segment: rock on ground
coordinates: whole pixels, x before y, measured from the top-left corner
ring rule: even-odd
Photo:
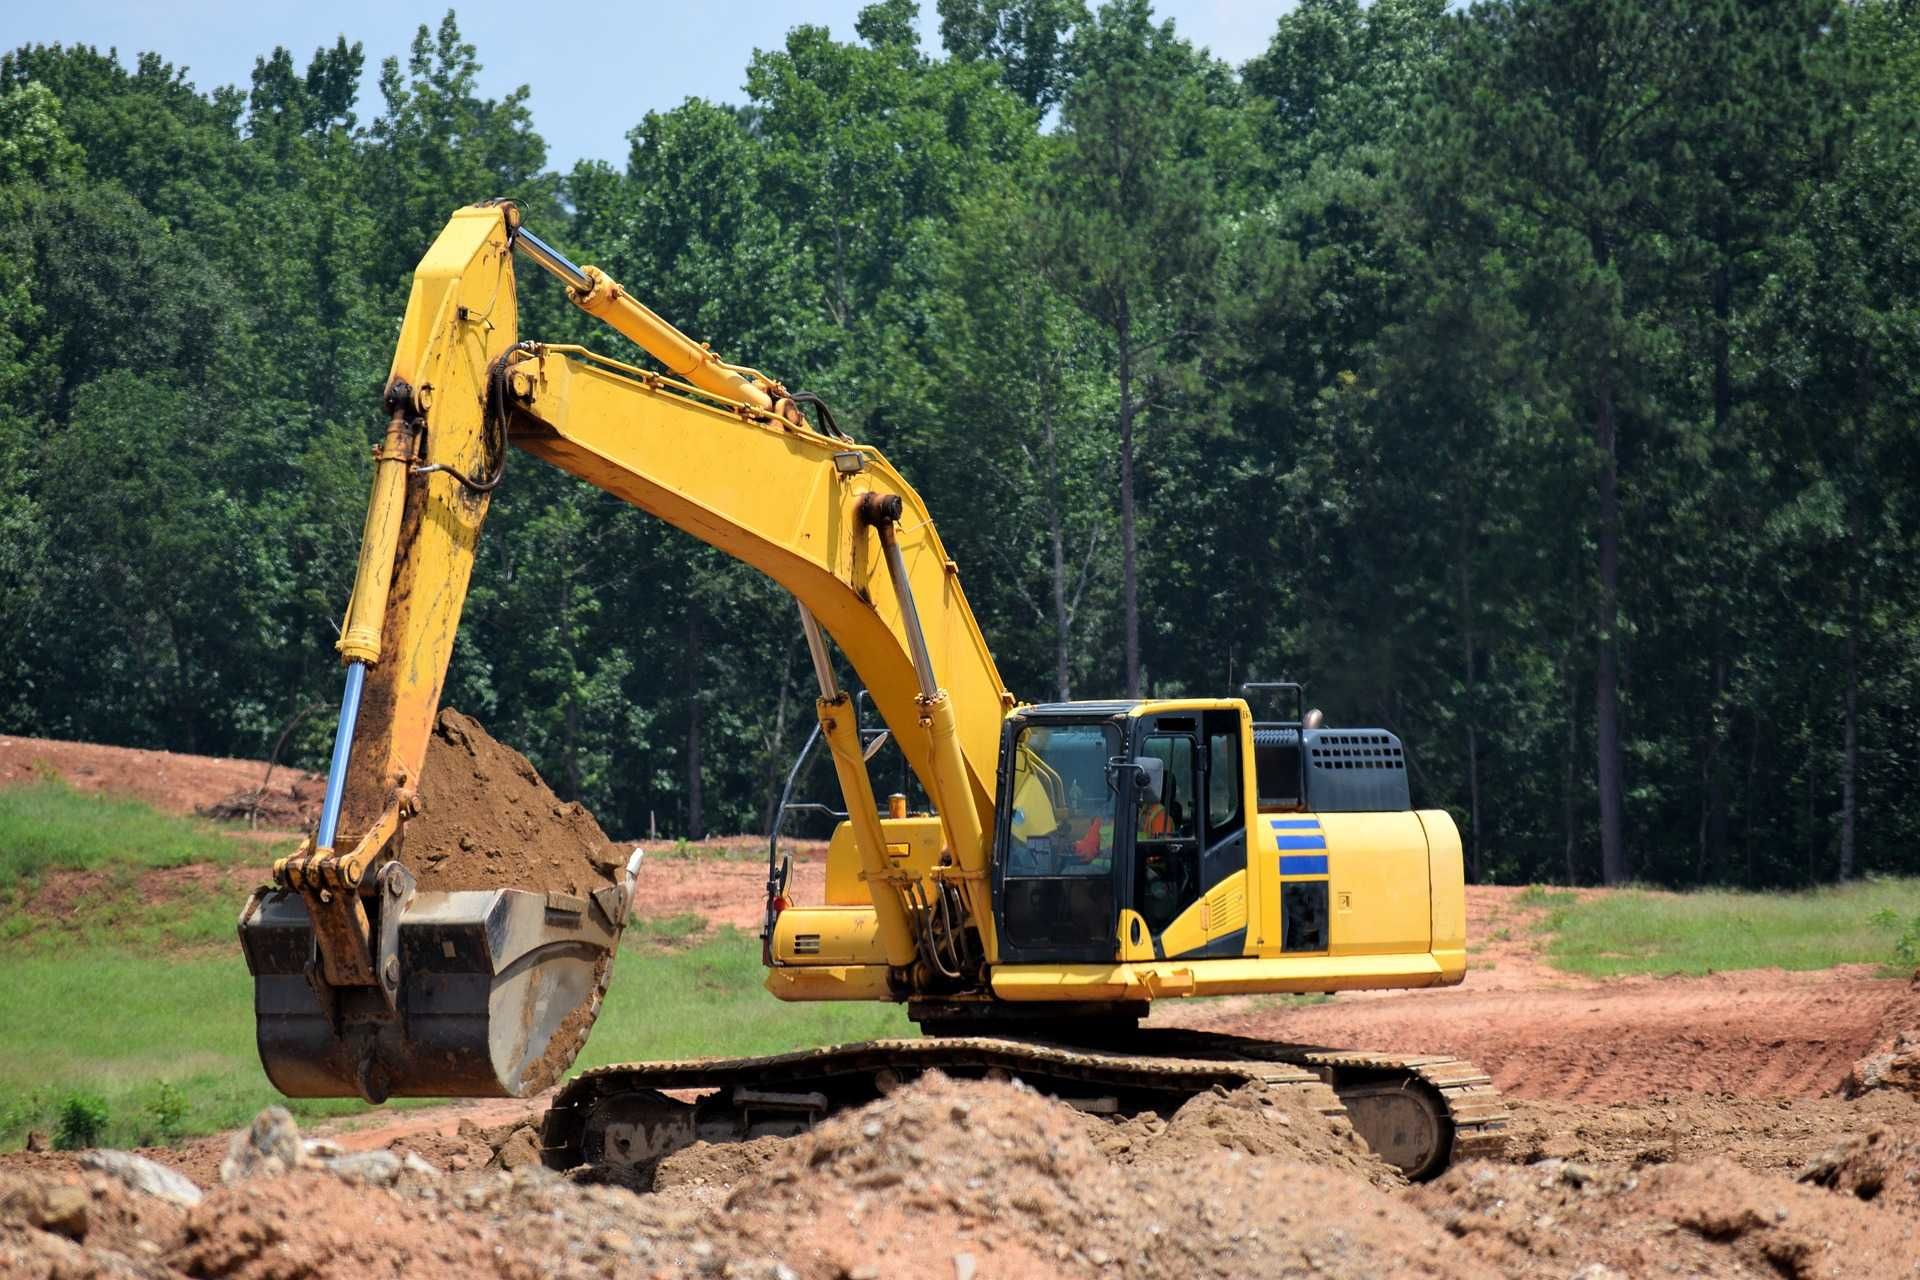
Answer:
[[[1891,1047],[1885,1051],[1867,1056],[1855,1062],[1842,1084],[1843,1096],[1857,1098],[1876,1090],[1897,1090],[1920,1099],[1920,1031],[1907,1030],[1897,1034]]]

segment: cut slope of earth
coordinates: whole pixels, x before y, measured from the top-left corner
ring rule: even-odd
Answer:
[[[179,814],[203,813],[238,792],[260,789],[268,767],[259,761],[13,736],[0,736],[0,786],[55,776],[80,789],[133,796],[165,812]],[[274,796],[284,794],[308,816],[317,811],[325,781],[321,776],[281,766],[273,770],[269,786]]]

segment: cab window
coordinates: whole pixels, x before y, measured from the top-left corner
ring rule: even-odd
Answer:
[[[1208,811],[1208,825],[1210,832],[1219,832],[1235,824],[1240,808],[1239,739],[1236,732],[1215,732],[1209,734]]]
[[[1000,919],[1003,955],[1024,960],[1094,960],[1112,957],[1117,922],[1113,874],[1116,806],[1107,781],[1107,762],[1119,752],[1120,732],[1111,724],[1028,724],[1014,736]]]
[[[1144,755],[1162,760],[1165,766],[1158,794],[1142,793],[1137,800],[1137,833],[1142,840],[1175,840],[1192,838],[1197,817],[1194,796],[1194,740],[1188,735],[1156,735],[1148,736],[1144,745]]]

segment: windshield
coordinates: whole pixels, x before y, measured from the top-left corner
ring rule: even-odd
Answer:
[[[1021,728],[1015,738],[1008,871],[1009,876],[1104,874],[1111,869],[1114,804],[1106,782],[1106,764],[1119,750],[1118,730],[1107,724],[1051,725],[1030,724]]]

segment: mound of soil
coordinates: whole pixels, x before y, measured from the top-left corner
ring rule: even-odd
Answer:
[[[585,896],[618,880],[623,869],[598,823],[580,803],[559,801],[524,755],[493,739],[478,722],[450,708],[439,712],[418,789],[418,811],[405,825],[403,858],[423,891],[455,891],[512,887]]]
[[[1876,1090],[1895,1090],[1920,1099],[1920,1029],[1899,1032],[1885,1051],[1868,1055],[1855,1062],[1841,1086],[1842,1095],[1851,1098],[1861,1097]]]
[[[1110,1160],[1139,1167],[1183,1168],[1226,1152],[1283,1159],[1354,1176],[1384,1189],[1406,1185],[1399,1172],[1372,1152],[1346,1119],[1325,1117],[1306,1095],[1288,1089],[1268,1089],[1255,1086],[1229,1092],[1221,1088],[1192,1098],[1165,1121],[1151,1113],[1116,1122],[1085,1118],[1094,1145]]]
[[[1672,1274],[1724,1278],[1760,1275],[1850,1278],[1909,1276],[1920,1247],[1920,1221],[1837,1195],[1747,1171],[1729,1161],[1719,1160],[1642,1169],[1598,1168],[1555,1160],[1522,1167],[1471,1162],[1407,1193],[1406,1202],[1425,1211],[1480,1261],[1504,1275],[1574,1275],[1593,1278]]]
[[[1558,1159],[1590,1164],[1665,1164],[1723,1157],[1756,1172],[1791,1176],[1841,1140],[1880,1127],[1920,1129],[1920,1100],[1885,1091],[1852,1103],[1838,1099],[1763,1100],[1704,1094],[1665,1094],[1644,1101],[1603,1105],[1510,1099],[1507,1157],[1518,1164]]]
[[[1920,1126],[1897,1128],[1880,1127],[1867,1134],[1850,1136],[1809,1163],[1797,1180],[1920,1215]]]
[[[1385,1189],[1339,1126],[1250,1092],[1200,1098],[1169,1120],[1107,1124],[1011,1083],[962,1083],[931,1075],[866,1108],[837,1115],[801,1137],[691,1148],[665,1160],[653,1194],[575,1181],[534,1166],[498,1168],[524,1131],[514,1124],[468,1125],[434,1154],[466,1158],[468,1171],[387,1157],[385,1176],[350,1175],[368,1156],[298,1158],[289,1172],[262,1163],[186,1210],[97,1172],[16,1165],[0,1166],[0,1275],[309,1278],[429,1274],[704,1277],[829,1280],[857,1277],[1126,1277],[1133,1280],[1250,1275],[1481,1277],[1559,1275],[1595,1280],[1642,1275],[1906,1276],[1920,1250],[1920,1214],[1897,1200],[1916,1167],[1916,1142],[1891,1127],[1808,1172],[1806,1186],[1717,1160],[1652,1167],[1596,1167],[1553,1158],[1530,1166],[1469,1163],[1420,1188]],[[293,1142],[290,1119],[273,1118]]]
[[[1118,1167],[1096,1146],[1096,1123],[1015,1083],[956,1083],[933,1073],[879,1102],[825,1121],[733,1188],[722,1221],[750,1243],[782,1241],[785,1262],[804,1276],[970,1274],[976,1260],[991,1275],[1122,1275],[1144,1278],[1315,1273],[1331,1276],[1466,1276],[1488,1274],[1433,1225],[1391,1196],[1336,1170],[1234,1150],[1220,1120],[1247,1120],[1255,1132],[1283,1131],[1286,1110],[1243,1099],[1222,1099],[1163,1131],[1187,1149],[1186,1159]],[[1297,1145],[1297,1151],[1338,1151],[1339,1141],[1327,1137]]]
[[[198,806],[196,811],[202,816],[229,821],[245,821],[251,825],[279,829],[309,829],[316,823],[325,795],[325,780],[313,775],[282,773],[283,781],[276,781],[266,786],[254,786],[235,791],[211,803]]]

